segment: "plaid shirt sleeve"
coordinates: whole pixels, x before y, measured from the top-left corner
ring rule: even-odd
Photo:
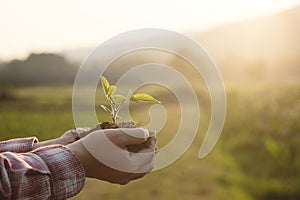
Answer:
[[[38,142],[38,139],[35,137],[28,137],[30,138],[14,139],[9,140],[1,142],[0,143],[0,153],[2,152],[6,152],[8,151],[18,153],[23,153],[31,151],[34,143]]]
[[[85,171],[76,156],[64,146],[60,145],[51,145],[39,148],[33,151],[25,153],[14,153],[24,151],[29,146],[27,143],[31,143],[35,140],[26,139],[25,137],[24,141],[19,140],[15,140],[16,143],[22,144],[19,150],[13,142],[14,141],[9,141],[0,143],[0,148],[2,153],[0,153],[0,200],[11,199],[51,199],[60,200],[69,198],[79,193],[84,186],[85,178]],[[10,147],[15,152],[7,151]]]

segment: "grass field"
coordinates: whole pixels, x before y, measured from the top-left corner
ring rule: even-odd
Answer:
[[[114,185],[96,180],[87,180],[86,185],[82,192],[72,199],[122,199],[126,200],[137,199],[155,199],[159,200],[172,199],[176,200],[187,199],[192,200],[209,199],[300,199],[300,100],[300,85],[294,84],[281,86],[267,85],[258,87],[240,86],[227,86],[228,107],[226,120],[222,136],[212,152],[204,160],[199,160],[197,156],[208,124],[209,112],[204,113],[201,119],[201,130],[190,148],[180,159],[170,166],[159,171],[154,172],[141,179],[124,186]],[[41,140],[57,137],[66,130],[74,127],[71,104],[72,86],[54,86],[52,87],[15,87],[0,89],[2,93],[0,101],[0,140],[12,138],[36,135]],[[159,136],[159,145],[163,146],[172,137],[173,127],[166,127],[165,132],[171,134]],[[99,120],[107,119],[99,109]]]

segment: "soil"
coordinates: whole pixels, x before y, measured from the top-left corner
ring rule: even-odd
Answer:
[[[94,128],[90,130],[87,134],[97,130],[106,129],[126,128],[135,128],[140,127],[139,125],[132,121],[128,121],[130,122],[122,122],[117,124],[113,124],[109,122],[102,122],[99,124]],[[128,151],[136,153],[142,150],[142,149],[149,148],[151,144],[151,141],[155,139],[154,137],[149,137],[145,142],[140,144],[128,145],[126,146]]]

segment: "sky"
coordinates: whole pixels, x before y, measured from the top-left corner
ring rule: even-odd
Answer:
[[[0,0],[0,60],[5,61],[13,59],[24,59],[32,52],[58,52],[68,49],[75,49],[91,47],[95,47],[113,36],[126,31],[139,28],[159,28],[168,29],[182,33],[189,31],[203,31],[213,27],[232,22],[264,16],[284,10],[300,4],[300,0],[153,0],[149,1],[143,0],[111,0],[107,1],[97,0],[46,0],[42,1],[38,0]]]

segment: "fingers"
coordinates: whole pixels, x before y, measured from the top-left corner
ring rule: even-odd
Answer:
[[[103,130],[108,138],[115,144],[120,147],[124,149],[127,146],[125,145],[136,144],[140,144],[146,141],[146,140],[149,136],[149,133],[147,129],[141,128],[121,128],[119,129],[111,129]]]
[[[142,166],[136,171],[139,173],[149,173],[153,170],[155,162],[155,156],[154,156],[155,154],[153,153],[153,156],[151,160],[149,161],[151,162],[145,163],[146,164]]]
[[[151,172],[154,167],[155,158],[156,144],[156,140],[155,133],[150,131],[150,135],[151,133],[152,137],[150,137],[150,144],[149,148],[146,148],[141,150],[137,153],[131,153],[129,154],[132,160],[139,160],[137,161],[132,161],[135,162],[140,162],[144,164],[142,165],[140,165],[135,171],[135,173],[147,173]]]
[[[155,152],[156,154],[157,148],[157,143],[156,132],[154,131],[149,131],[149,134],[150,136],[148,140],[149,140],[149,148],[143,149],[140,151],[138,152],[142,153],[151,152]]]
[[[58,138],[58,142],[59,144],[66,145],[74,142],[80,139],[81,137],[80,135],[87,131],[89,129],[87,128],[75,128],[67,131]]]
[[[74,134],[75,132],[77,134],[78,138],[82,138],[87,135],[85,134],[87,133],[92,129],[90,128],[83,128],[80,127],[72,129],[72,133]]]
[[[90,130],[92,129],[87,127],[83,128],[79,127],[74,129],[76,130],[76,132],[80,135],[81,134],[89,131]]]
[[[131,173],[146,173],[150,171],[153,166],[153,161],[155,154],[154,152],[155,148],[154,141],[149,150],[144,150],[143,153],[132,153],[127,151],[120,147],[124,147],[129,144],[134,144],[144,142],[149,134],[149,132],[145,129],[140,128],[130,129],[130,131],[135,136],[131,136],[118,129],[113,129],[101,130],[90,133],[87,137],[81,139],[83,144],[90,154],[100,162],[111,168],[121,171]],[[118,144],[117,146],[112,143]],[[140,137],[133,137],[138,136]]]
[[[146,129],[140,127],[138,128],[120,128],[120,130],[126,134],[128,136],[135,137],[133,138],[138,138],[147,139],[149,136],[149,131]]]
[[[149,130],[149,137],[155,137],[156,139],[156,132],[151,130],[150,132]]]
[[[152,171],[154,167],[155,159],[156,144],[155,140],[151,138],[150,147],[148,148],[143,149],[137,153],[131,153],[132,160],[138,160],[133,162],[139,162],[144,164],[136,168],[135,173],[148,173]]]
[[[150,144],[149,148],[143,149],[138,153],[145,153],[149,154],[149,159],[147,163],[144,163],[146,164],[142,166],[136,171],[141,172],[143,172],[148,173],[152,171],[154,167],[156,151],[157,151],[157,140],[155,134],[157,134],[153,131],[151,131],[149,132],[151,136],[150,137]]]
[[[154,152],[155,153],[157,149],[156,144],[156,139],[154,138],[150,138],[150,144],[149,148],[146,148],[139,151],[138,153],[145,153]]]

